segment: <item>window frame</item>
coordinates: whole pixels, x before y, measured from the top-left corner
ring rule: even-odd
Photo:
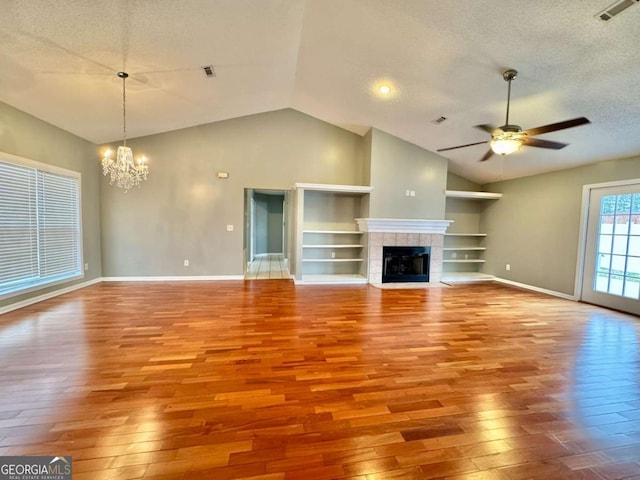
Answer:
[[[36,283],[31,283],[23,288],[5,293],[0,293],[0,301],[13,297],[19,296],[65,283],[67,283],[81,279],[85,277],[84,264],[84,239],[82,217],[82,174],[76,171],[3,152],[0,152],[0,162],[37,170],[41,172],[64,176],[73,179],[77,183],[78,225],[78,235],[77,242],[78,246],[79,266],[78,274],[63,278],[44,281]]]

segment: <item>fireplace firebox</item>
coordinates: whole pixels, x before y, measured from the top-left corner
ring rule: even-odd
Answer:
[[[399,282],[429,282],[429,265],[430,247],[408,246],[394,246],[392,247],[383,247],[383,260],[382,283]]]

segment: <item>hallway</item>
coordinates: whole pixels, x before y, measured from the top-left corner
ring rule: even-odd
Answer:
[[[278,279],[289,279],[288,261],[284,259],[284,254],[261,254],[256,256],[253,262],[249,263],[247,271],[245,274],[245,280]]]

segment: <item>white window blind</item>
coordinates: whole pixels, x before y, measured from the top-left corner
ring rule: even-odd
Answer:
[[[83,276],[80,216],[80,174],[11,156],[13,161],[6,161],[0,156],[0,297],[16,294],[42,286]]]

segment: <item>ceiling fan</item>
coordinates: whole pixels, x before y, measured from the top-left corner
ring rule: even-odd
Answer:
[[[508,92],[505,125],[497,128],[488,124],[478,125],[474,127],[491,134],[491,139],[437,150],[439,152],[468,147],[470,146],[489,143],[490,148],[480,160],[482,162],[487,160],[495,154],[507,155],[519,150],[522,145],[526,146],[560,150],[569,144],[533,138],[537,135],[570,128],[590,123],[587,118],[581,117],[525,130],[518,125],[509,124],[509,114],[511,87],[511,82],[517,77],[518,71],[510,69],[503,72],[503,79],[508,82]]]

